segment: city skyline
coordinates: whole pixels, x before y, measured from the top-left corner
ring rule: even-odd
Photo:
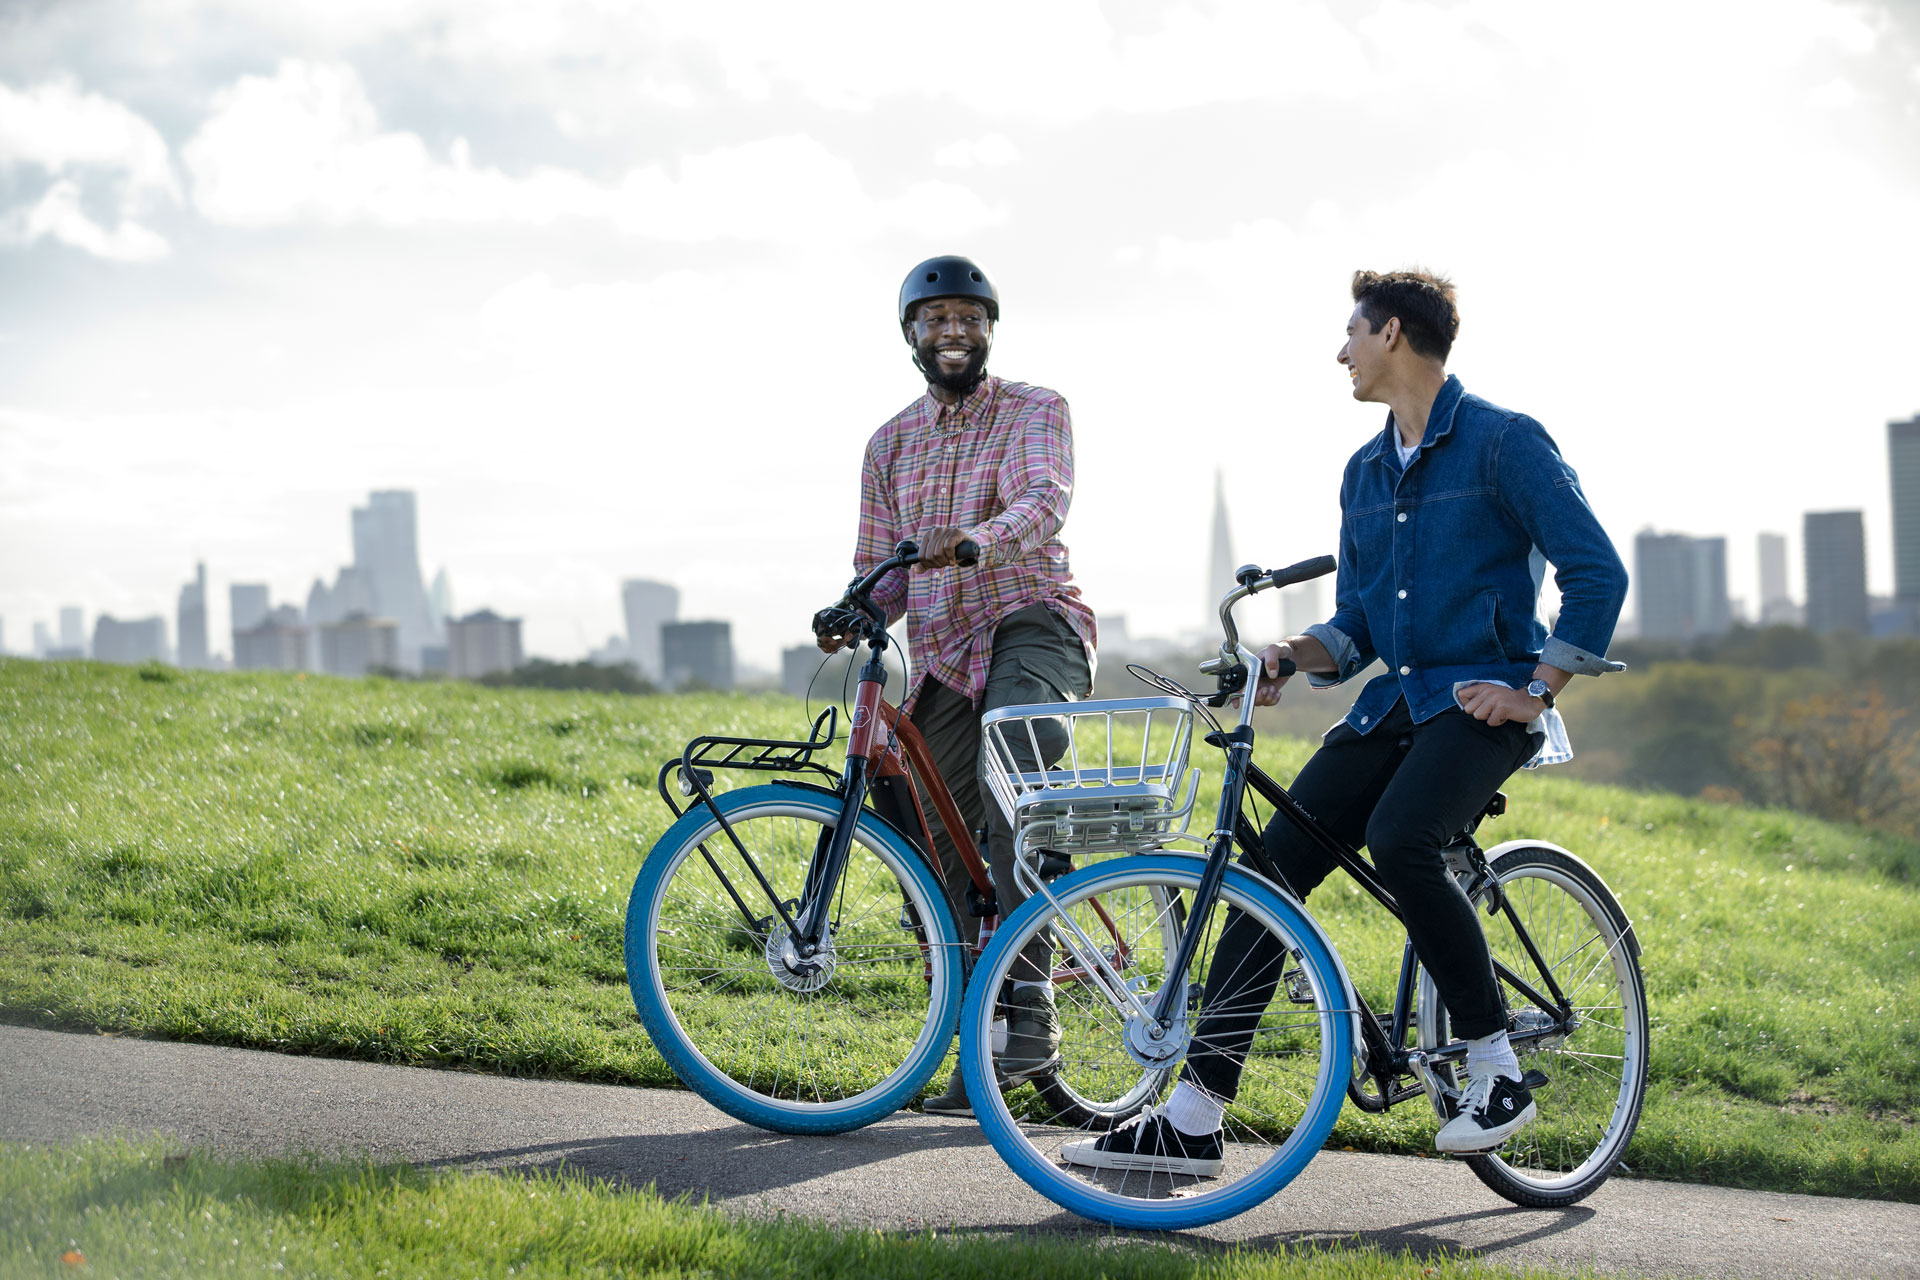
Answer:
[[[448,567],[461,599],[526,619],[528,652],[573,658],[622,630],[618,584],[629,577],[679,584],[682,617],[734,619],[737,657],[769,669],[849,576],[862,443],[920,391],[891,306],[904,268],[934,252],[966,251],[990,271],[1004,299],[991,370],[1061,391],[1075,415],[1078,483],[1064,538],[1088,604],[1151,635],[1189,618],[1217,467],[1241,559],[1282,562],[1332,550],[1343,461],[1382,423],[1335,366],[1353,268],[1432,265],[1457,281],[1464,320],[1451,364],[1470,390],[1539,419],[1562,447],[1617,546],[1647,527],[1725,537],[1732,593],[1754,599],[1758,533],[1796,532],[1802,511],[1861,510],[1872,594],[1894,588],[1886,423],[1917,408],[1904,302],[1920,285],[1911,227],[1920,224],[1920,11],[1876,0],[1620,3],[1604,14],[1496,0],[1024,6],[986,2],[970,14],[988,48],[977,89],[915,69],[940,30],[929,14],[872,6],[832,32],[787,5],[737,9],[445,0],[368,7],[234,0],[11,7],[0,22],[0,611],[11,646],[72,601],[119,618],[176,617],[178,586],[204,560],[216,637],[228,582],[260,582],[291,602],[352,557],[338,512],[373,489],[417,494],[420,563]],[[803,340],[766,341],[752,319],[766,302],[804,314]]]

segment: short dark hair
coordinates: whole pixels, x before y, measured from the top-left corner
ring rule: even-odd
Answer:
[[[1419,268],[1382,273],[1359,269],[1352,277],[1352,296],[1374,332],[1379,332],[1388,320],[1397,317],[1413,351],[1422,356],[1445,363],[1458,332],[1460,324],[1453,283],[1443,276]]]

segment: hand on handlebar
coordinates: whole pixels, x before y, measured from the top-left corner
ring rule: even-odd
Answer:
[[[1293,666],[1294,656],[1291,647],[1283,642],[1267,645],[1259,653],[1260,673],[1255,692],[1255,706],[1275,706],[1281,699],[1281,690],[1295,670]],[[1286,664],[1286,674],[1281,674],[1282,662]]]
[[[919,537],[920,549],[917,567],[923,570],[947,567],[963,562],[959,552],[962,545],[968,541],[967,531],[955,527],[937,526],[926,531]]]
[[[812,623],[818,647],[825,653],[835,653],[858,636],[858,616],[850,610],[837,606],[831,606],[820,610],[813,616]]]

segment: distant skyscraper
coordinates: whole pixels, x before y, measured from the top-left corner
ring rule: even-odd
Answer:
[[[1793,614],[1787,583],[1787,541],[1785,535],[1767,532],[1758,534],[1759,586],[1759,619],[1762,624],[1790,621]]]
[[[310,629],[303,623],[300,609],[290,605],[283,605],[269,612],[253,627],[242,629],[236,624],[233,634],[235,668],[241,670],[267,670],[298,671],[310,668]]]
[[[87,642],[84,627],[84,619],[83,608],[76,606],[63,606],[59,612],[59,626],[60,648],[67,650],[76,650],[84,654]]]
[[[483,609],[460,619],[450,621],[447,626],[448,672],[454,678],[473,679],[483,675],[515,669],[524,663],[521,636],[522,619],[505,619],[489,610]]]
[[[676,689],[694,686],[715,690],[730,690],[734,683],[734,665],[730,623],[723,621],[666,622],[661,628],[661,653],[664,681],[667,687]]]
[[[1866,585],[1866,553],[1863,516],[1859,510],[1809,512],[1804,515],[1803,536],[1806,594],[1806,625],[1815,632],[1851,631],[1864,636],[1869,632],[1869,609]]]
[[[676,587],[655,581],[632,579],[622,583],[622,602],[631,659],[642,676],[656,684],[664,681],[661,645],[661,627],[678,619],[679,592]]]
[[[455,600],[451,584],[446,570],[443,565],[437,572],[429,589],[429,604],[431,615],[437,624],[444,624],[445,620],[455,617]]]
[[[1909,420],[1889,422],[1888,426],[1892,511],[1895,594],[1898,599],[1920,602],[1920,413]]]
[[[32,653],[35,658],[44,658],[55,646],[52,633],[45,622],[37,621],[32,624]]]
[[[1230,524],[1225,504],[1222,474],[1217,468],[1207,573],[1203,594],[1203,626],[1210,636],[1218,627],[1218,606],[1221,597],[1235,585],[1233,575],[1238,566],[1233,557],[1231,543]]]
[[[344,619],[318,627],[321,669],[331,675],[358,677],[379,669],[394,670],[399,666],[398,626],[390,620],[370,618],[357,612]]]
[[[1691,614],[1694,598],[1692,581],[1694,564],[1689,537],[1677,534],[1659,534],[1646,529],[1635,536],[1632,585],[1635,596],[1639,637],[1650,639],[1685,639],[1691,635]]]
[[[271,611],[268,585],[256,583],[232,583],[229,588],[231,629],[235,633],[253,630],[266,622]]]
[[[204,561],[196,564],[196,579],[180,589],[177,611],[178,663],[182,668],[199,669],[210,666],[206,602],[206,575]]]
[[[1726,544],[1724,536],[1691,539],[1692,571],[1691,636],[1723,636],[1731,626],[1726,565]]]
[[[372,615],[396,621],[399,627],[402,665],[418,668],[420,647],[440,639],[440,628],[431,615],[419,563],[415,498],[410,490],[372,491],[367,506],[352,509],[354,567],[369,585],[373,599]]]
[[[1681,534],[1663,534],[1645,529],[1634,538],[1635,567],[1632,584],[1637,604],[1638,635],[1647,639],[1686,640],[1723,634],[1730,627],[1731,613],[1727,587],[1725,538],[1721,537],[1695,538]]]
[[[123,622],[104,614],[97,617],[93,636],[92,655],[97,661],[125,664],[136,664],[149,661],[166,661],[167,647],[164,619],[158,616]]]

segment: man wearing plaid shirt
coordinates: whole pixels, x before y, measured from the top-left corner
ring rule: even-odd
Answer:
[[[904,701],[964,819],[988,830],[987,855],[1002,919],[1025,899],[1013,875],[1013,832],[980,776],[981,715],[1006,705],[1082,699],[1090,694],[1097,628],[1073,581],[1060,535],[1073,490],[1072,431],[1067,403],[1051,390],[988,376],[985,367],[999,310],[996,291],[974,262],[950,256],[931,259],[910,271],[899,294],[899,319],[927,392],[873,434],[865,450],[854,570],[862,575],[890,555],[899,539],[914,538],[923,556],[909,577],[892,576],[872,596],[892,623],[904,615],[918,678]],[[1047,941],[1031,943],[1015,968],[1007,1047],[996,1065],[1003,1076],[1017,1080],[1055,1066],[1060,1036],[1052,1002]],[[935,820],[936,845],[950,902],[971,936],[980,925],[965,901],[970,879],[951,838]],[[926,1100],[929,1113],[972,1114],[957,1068],[943,1094]],[[954,551],[967,539],[981,548],[976,567],[958,567]],[[1056,742],[1040,741],[1043,768],[1065,751],[1065,733]],[[837,650],[846,637],[830,632],[819,636],[822,649]]]

